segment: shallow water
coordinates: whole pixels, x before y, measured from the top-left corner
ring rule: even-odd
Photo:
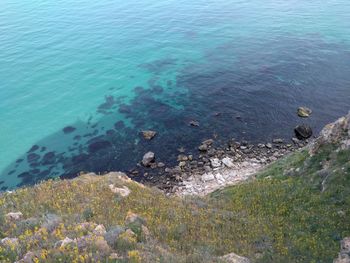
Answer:
[[[307,121],[317,133],[323,125],[348,112],[350,108],[350,2],[345,0],[315,1],[296,0],[292,1],[269,0],[262,2],[257,0],[247,1],[234,0],[154,1],[114,1],[110,0],[92,1],[5,1],[0,1],[0,179],[2,188],[33,183],[54,176],[74,177],[79,171],[96,171],[125,170],[133,168],[145,151],[152,150],[160,160],[170,164],[175,162],[178,147],[182,146],[194,153],[201,140],[216,136],[221,142],[231,137],[253,141],[266,141],[276,137],[291,138],[295,124]],[[305,105],[313,109],[312,118],[301,121],[296,115],[296,107]],[[143,140],[138,132],[143,129],[154,129],[159,133],[150,143]],[[192,127],[187,124],[192,120],[198,120],[201,127]]]

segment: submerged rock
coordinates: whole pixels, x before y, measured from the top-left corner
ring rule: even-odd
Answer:
[[[142,165],[146,167],[149,167],[155,160],[155,154],[152,152],[147,152],[143,157],[142,161]]]
[[[313,133],[312,129],[309,125],[303,124],[302,125],[298,125],[294,130],[297,138],[300,139],[307,139],[311,137]]]
[[[157,132],[150,130],[145,130],[141,132],[143,137],[145,138],[143,139],[150,140],[152,139],[156,136]]]
[[[200,125],[198,121],[193,120],[189,122],[190,126],[199,127]]]
[[[39,146],[37,145],[33,145],[29,151],[26,153],[30,153],[35,151],[39,149]]]
[[[304,118],[306,118],[310,116],[312,112],[312,110],[306,107],[299,107],[297,111],[298,116]]]
[[[73,132],[77,129],[75,127],[71,126],[67,126],[63,128],[63,130],[64,134],[68,134]]]

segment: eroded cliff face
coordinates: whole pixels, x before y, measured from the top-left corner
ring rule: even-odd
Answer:
[[[314,155],[321,146],[327,144],[335,144],[339,146],[338,149],[343,150],[350,149],[350,112],[345,116],[340,118],[336,121],[325,126],[320,133],[316,140],[309,145],[309,154]]]

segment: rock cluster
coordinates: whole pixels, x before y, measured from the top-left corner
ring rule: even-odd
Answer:
[[[179,149],[180,153],[177,157],[177,165],[170,167],[160,162],[156,162],[154,152],[148,152],[144,155],[140,166],[130,171],[129,175],[132,177],[136,175],[147,177],[147,182],[153,184],[168,193],[183,194],[205,194],[223,186],[229,184],[233,184],[245,180],[255,173],[262,167],[295,150],[305,146],[308,141],[295,138],[289,143],[282,139],[277,138],[268,143],[251,144],[246,141],[237,141],[233,139],[224,144],[216,145],[215,139],[208,139],[203,141],[198,147],[198,152],[188,152],[183,148]]]

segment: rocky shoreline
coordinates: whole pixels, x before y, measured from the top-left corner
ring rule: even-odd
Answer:
[[[209,139],[202,142],[198,147],[198,153],[194,154],[186,153],[184,149],[179,149],[179,153],[176,166],[168,167],[163,162],[157,162],[156,154],[152,152],[147,152],[142,160],[134,170],[129,171],[128,176],[133,177],[142,173],[148,180],[142,183],[157,187],[168,194],[177,195],[205,195],[218,189],[228,185],[236,184],[247,179],[264,167],[270,163],[282,157],[307,145],[308,140],[300,140],[296,138],[292,138],[290,142],[282,139],[275,139],[271,142],[267,143],[252,144],[246,141],[237,141],[233,139],[224,144],[219,145],[215,140]]]
[[[182,147],[178,149],[179,153],[177,157],[177,165],[170,167],[166,166],[163,162],[158,162],[156,154],[150,151],[144,154],[142,161],[138,163],[136,168],[131,170],[127,173],[129,177],[138,179],[144,184],[155,186],[168,194],[183,195],[205,195],[227,185],[236,184],[247,179],[264,167],[270,163],[282,157],[307,145],[313,132],[310,126],[306,124],[301,124],[296,126],[294,130],[295,136],[289,141],[280,138],[276,138],[269,142],[254,144],[247,141],[239,141],[232,139],[226,142],[220,142],[214,139],[208,139],[204,141],[199,145],[196,153],[188,152]],[[306,107],[299,107],[296,114],[301,118],[307,118],[312,114],[312,110]],[[145,130],[140,132],[144,140],[151,140],[157,135],[157,131]],[[189,125],[197,126],[197,121],[191,121]]]

